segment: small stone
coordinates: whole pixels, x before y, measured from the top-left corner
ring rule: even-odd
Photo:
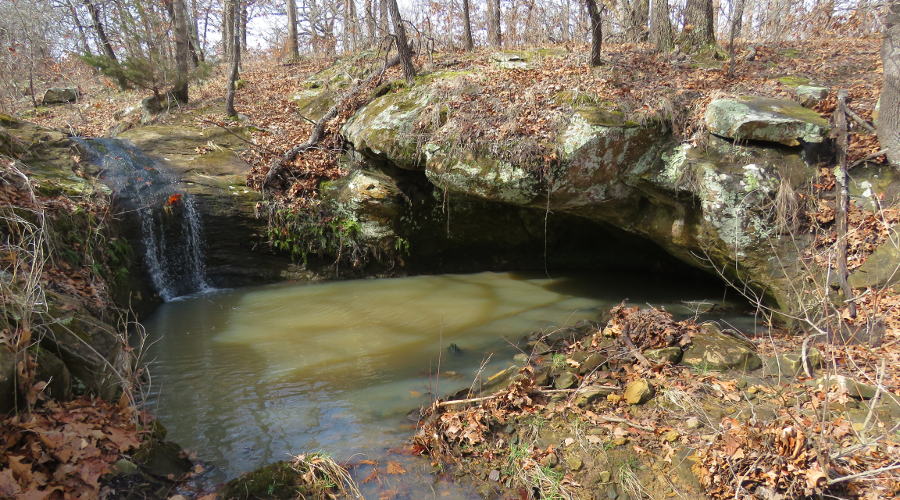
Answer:
[[[597,368],[606,360],[606,356],[605,356],[598,352],[594,352],[587,356],[581,363],[578,370],[579,374],[582,375],[589,373]]]
[[[546,354],[552,350],[550,346],[545,343],[541,341],[536,341],[533,348],[535,354]]]
[[[610,481],[611,477],[611,472],[607,470],[604,470],[599,473],[598,477],[601,483],[607,483]]]
[[[669,347],[657,349],[649,349],[643,352],[644,356],[649,360],[658,363],[662,363],[666,362],[673,363],[673,364],[679,362],[683,353],[682,349],[676,346],[674,347]]]
[[[624,398],[620,395],[616,394],[608,394],[607,397],[607,401],[608,401],[615,404],[619,402]]]
[[[634,405],[644,403],[652,397],[654,391],[647,380],[642,378],[628,383],[624,393],[624,398],[627,403]]]
[[[689,429],[695,429],[700,427],[700,420],[696,417],[689,417],[685,422],[686,427]]]
[[[624,437],[616,437],[611,441],[614,446],[622,446],[628,443],[628,439]]]
[[[746,388],[748,384],[747,380],[742,378],[743,379],[738,379],[735,381],[735,385],[737,389],[742,389]]]
[[[806,85],[800,85],[796,87],[796,93],[800,103],[805,107],[813,107],[827,97],[829,93],[829,89],[825,87]]]
[[[684,352],[681,363],[693,367],[706,370],[726,370],[731,369],[748,370],[754,370],[762,366],[762,361],[753,351],[752,345],[730,335],[725,334],[715,325],[711,323],[701,324],[701,333],[692,338],[692,343]]]
[[[612,484],[608,486],[607,491],[607,498],[610,500],[616,500],[619,496],[619,494],[615,486],[615,485],[612,485]]]
[[[567,389],[573,387],[577,382],[576,376],[569,372],[564,372],[557,376],[554,382],[554,387],[557,389]]]
[[[615,389],[609,386],[591,385],[579,388],[575,395],[574,401],[577,406],[584,407],[595,401],[601,397],[611,395]]]
[[[874,397],[876,392],[876,388],[870,385],[862,383],[848,377],[840,375],[826,375],[811,381],[810,385],[817,387],[837,387],[845,391],[850,396],[859,399],[870,399]]]
[[[573,352],[569,355],[569,359],[576,362],[576,363],[581,364],[588,357],[588,353],[579,350]]]
[[[138,468],[136,464],[126,459],[119,459],[113,466],[114,470],[118,473],[124,475],[128,475],[132,474],[136,472]]]
[[[680,436],[680,435],[677,431],[673,429],[666,432],[661,436],[663,440],[669,443],[671,443],[677,440]]]
[[[489,480],[495,482],[499,481],[500,477],[500,471],[495,469],[490,471],[489,476]]]
[[[518,353],[513,356],[513,360],[518,363],[522,363],[523,364],[527,362],[529,358],[526,354],[522,353]]]
[[[566,464],[569,470],[574,471],[579,471],[583,466],[583,462],[581,458],[576,454],[571,454],[566,457]]]
[[[751,394],[751,395],[755,394],[759,391],[759,387],[757,386],[752,386],[747,389],[747,393]]]
[[[567,447],[572,445],[576,441],[572,438],[570,437],[564,438],[563,445]]]
[[[543,457],[540,461],[541,465],[552,468],[559,464],[559,459],[555,453],[549,453]]]

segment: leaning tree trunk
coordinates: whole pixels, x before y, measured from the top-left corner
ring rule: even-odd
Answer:
[[[388,4],[393,22],[394,32],[396,39],[397,47],[401,65],[405,77],[408,83],[411,83],[416,75],[416,72],[412,62],[412,52],[408,44],[402,18],[401,18],[398,5],[397,0],[389,0]]]
[[[900,167],[900,1],[892,0],[887,7],[887,14],[885,20],[885,30],[881,53],[883,64],[883,84],[880,100],[880,106],[877,127],[878,136],[881,147],[885,149],[889,162]]]
[[[463,12],[464,44],[465,50],[470,51],[474,49],[474,45],[471,27],[470,10],[470,5],[469,0],[463,0]]]
[[[602,18],[597,6],[596,0],[585,0],[591,27],[591,42],[590,66],[600,66],[602,63],[601,53],[602,45]]]
[[[713,0],[687,0],[685,8],[685,25],[683,35],[686,50],[694,51],[715,44],[714,17]]]
[[[487,24],[488,42],[491,47],[500,48],[502,44],[501,19],[500,2],[499,0],[488,0],[487,11]]]
[[[233,47],[230,71],[226,96],[226,114],[230,117],[237,117],[237,113],[234,107],[234,99],[236,87],[236,83],[238,79],[241,54],[240,47],[240,33],[235,25],[235,21],[239,19],[240,5],[240,0],[226,0],[226,7],[232,14],[230,17],[233,23],[230,30],[231,37],[232,35],[231,46]]]
[[[173,15],[175,38],[175,51],[176,73],[175,82],[172,92],[173,97],[180,103],[188,103],[188,87],[190,68],[190,52],[189,41],[190,37],[184,0],[173,0]]]
[[[668,0],[653,0],[651,19],[650,41],[658,51],[670,51],[673,47],[673,32],[669,12]]]
[[[287,48],[287,54],[289,61],[294,62],[299,61],[298,35],[297,30],[297,15],[296,0],[287,0],[288,33]]]
[[[100,45],[104,55],[118,66],[118,60],[105,31],[104,27],[101,20],[99,11],[95,5],[89,0],[83,0],[83,3],[88,10],[91,17],[93,27],[100,42]],[[131,88],[127,81],[123,76],[117,76],[117,82],[121,90]]]

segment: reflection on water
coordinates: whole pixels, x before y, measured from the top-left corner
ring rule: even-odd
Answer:
[[[627,296],[634,302],[674,303],[681,299],[704,298],[703,292],[669,291],[644,281],[603,276],[586,279],[535,279],[507,273],[480,273],[313,284],[291,284],[225,291],[165,304],[145,324],[154,343],[151,349],[154,409],[173,439],[216,467],[208,478],[214,483],[302,451],[325,451],[340,460],[401,460],[386,456],[388,448],[399,446],[413,432],[405,415],[432,397],[470,385],[481,362],[489,357],[488,374],[506,365],[515,350],[513,342],[529,331],[597,316],[598,311]],[[405,459],[409,473],[364,485],[371,490],[405,487],[409,498],[469,498],[461,488],[424,476],[426,464]],[[433,378],[440,362],[441,378]],[[446,349],[452,342],[462,351]]]

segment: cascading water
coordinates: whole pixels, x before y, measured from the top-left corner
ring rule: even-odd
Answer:
[[[179,181],[160,161],[148,156],[131,144],[117,139],[102,138],[98,139],[84,139],[79,141],[90,156],[92,161],[102,167],[101,179],[111,187],[124,207],[136,214],[140,221],[141,237],[146,267],[155,289],[163,300],[169,301],[178,297],[209,289],[206,276],[203,253],[202,224],[193,197],[185,191]]]

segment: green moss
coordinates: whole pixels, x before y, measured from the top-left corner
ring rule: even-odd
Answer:
[[[288,462],[284,461],[269,465],[257,470],[243,475],[227,483],[219,493],[224,500],[278,499],[293,499],[300,496],[299,475]]]
[[[791,48],[787,49],[785,49],[780,52],[780,55],[787,58],[799,58],[800,54],[799,50]]]
[[[810,81],[808,78],[797,76],[782,76],[784,77],[775,78],[778,82],[788,86],[794,87],[802,85],[806,85],[810,83]]]

